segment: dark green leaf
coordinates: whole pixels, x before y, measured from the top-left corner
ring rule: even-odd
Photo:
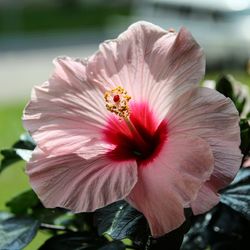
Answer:
[[[37,196],[34,192],[33,190],[28,190],[16,196],[6,203],[6,206],[10,208],[10,210],[12,213],[20,215],[21,214],[27,214],[29,209],[32,208],[33,208],[39,204],[40,202]]]
[[[242,114],[246,105],[247,101],[247,97],[243,90],[244,89],[243,84],[242,84],[237,81],[230,75],[224,75],[220,77],[216,84],[216,90],[218,91],[227,97],[229,97],[234,103],[240,115]]]
[[[29,218],[14,217],[1,221],[0,226],[0,249],[7,250],[20,250],[24,248],[35,236],[39,227],[39,222],[36,220]]]
[[[23,134],[22,136],[21,134],[20,140],[13,145],[12,147],[13,148],[0,150],[0,155],[4,156],[0,163],[0,172],[4,170],[4,169],[20,160],[24,160],[27,161],[30,159],[33,149],[34,151],[35,145],[35,144],[31,137],[27,134]]]
[[[3,211],[1,211],[0,214],[0,223],[5,220],[13,216],[11,213]]]
[[[84,235],[80,233],[65,233],[67,234],[58,235],[51,238],[46,241],[39,249],[40,250],[76,250],[95,249],[96,245],[96,239],[94,236],[90,235]]]
[[[211,247],[211,249],[222,250],[244,250],[248,249],[250,243],[249,236],[249,232],[250,222],[247,220],[239,213],[229,207],[225,205],[220,203],[214,210],[211,221],[208,226],[206,237],[208,243]]]
[[[175,230],[169,233],[168,234],[156,239],[151,239],[150,245],[151,246],[147,248],[150,250],[164,250],[168,248],[172,250],[179,250],[183,240],[184,235]]]
[[[34,141],[30,135],[26,133],[25,133],[21,135],[19,141],[18,141],[11,147],[16,148],[31,150],[34,150],[35,146],[35,142]]]
[[[40,202],[38,205],[32,208],[31,215],[33,218],[37,219],[42,222],[45,223],[50,224],[54,224],[56,219],[60,216],[65,214],[66,212],[67,214],[67,210],[60,208],[55,208],[51,209],[49,208],[45,208]]]
[[[55,218],[54,222],[56,225],[67,226],[65,227],[70,226],[74,223],[74,221],[76,216],[77,215],[70,212],[67,212],[63,214],[58,216],[59,217]]]
[[[189,217],[191,216],[190,209],[185,210],[187,220],[182,226],[175,230],[159,238],[154,239],[150,236],[150,232],[148,224],[145,218],[142,214],[132,207],[125,201],[119,201],[97,211],[96,214],[96,219],[98,231],[101,236],[104,232],[116,240],[120,240],[126,238],[130,238],[133,242],[133,246],[135,246],[139,249],[144,249],[147,245],[147,249],[154,250],[165,250],[167,246],[171,250],[179,249],[183,239],[184,234],[188,231],[191,225]]]
[[[33,218],[38,220],[42,222],[43,223],[54,225],[55,224],[64,226],[73,230],[76,229],[71,225],[73,219],[76,219],[74,215],[66,210],[61,208],[56,208],[52,209],[44,207],[33,190],[28,190],[16,196],[6,203],[6,204],[10,209],[11,212],[17,215],[22,215],[27,214]],[[64,220],[65,224],[59,224],[57,220],[60,216],[62,220],[63,215],[65,218]],[[66,220],[66,216],[67,218],[67,223]]]
[[[194,222],[189,232],[185,235],[181,250],[205,250],[209,249],[214,250],[247,250],[250,243],[249,232],[250,222],[239,213],[227,206],[221,203],[220,203],[215,207],[211,211],[204,215],[194,217]]]
[[[97,210],[96,211],[94,215],[94,222],[97,227],[98,233],[100,236],[110,228],[114,219],[116,214],[120,207],[125,206],[123,205],[127,203],[124,201],[118,201],[116,202],[111,204],[107,206]]]
[[[187,234],[184,239],[181,249],[184,250],[203,250],[207,249],[216,250],[243,250],[248,249],[250,242],[249,234],[250,222],[250,214],[249,210],[250,206],[250,168],[241,168],[231,185],[221,191],[221,202],[210,212],[205,215],[196,217],[190,231]]]
[[[101,209],[96,212],[96,220],[99,234],[107,233],[111,237],[116,240],[120,240],[126,238],[132,239],[135,244],[141,246],[145,244],[150,233],[149,228],[147,222],[145,218],[142,214],[132,207],[125,201],[119,201]]]
[[[185,236],[182,244],[180,249],[183,250],[203,250],[207,249],[208,244],[206,238],[206,233],[207,227],[212,217],[212,215],[210,212],[205,215],[197,216],[193,218],[193,221],[191,229],[188,232]]]
[[[125,250],[126,248],[124,244],[122,242],[118,241],[112,241],[114,242],[110,242],[106,244],[97,250]]]
[[[240,115],[241,115],[244,109],[247,99],[245,98],[236,97],[234,100],[235,105]]]
[[[94,213],[90,212],[86,212],[84,213],[76,214],[75,217],[74,224],[78,230],[83,231],[94,231],[92,232],[96,233],[96,227],[94,225]]]
[[[85,232],[96,234],[96,229],[93,224],[93,213],[83,213],[75,214],[69,211],[66,211],[62,209],[56,208],[58,209],[47,209],[41,212],[39,216],[40,220],[44,222],[61,226],[65,227],[67,229],[72,231]]]
[[[241,143],[240,147],[243,154],[245,156],[249,153],[250,149],[250,127],[249,123],[247,119],[241,119],[240,123],[241,135]]]
[[[67,234],[58,235],[51,238],[44,243],[39,249],[40,250],[125,250],[125,246],[120,242],[108,242],[105,238],[97,237],[96,236],[92,234],[82,233],[65,233]]]
[[[191,209],[185,209],[186,220],[180,227],[175,230],[174,230],[159,238],[155,239],[151,239],[149,250],[163,250],[168,249],[175,250],[179,250],[183,241],[183,238],[185,234],[189,230],[191,226],[191,222],[190,217],[192,213]]]
[[[221,202],[225,204],[243,215],[250,221],[250,168],[241,168],[231,185],[230,185],[221,192]]]
[[[216,90],[223,94],[224,96],[228,97],[233,100],[234,99],[234,95],[233,88],[232,84],[228,76],[224,75],[219,78],[219,79],[216,83]]]
[[[20,160],[21,160],[20,156],[17,155],[14,149],[8,149],[4,150],[0,150],[0,154],[4,157],[3,158],[0,163],[0,171],[1,173],[4,169]]]

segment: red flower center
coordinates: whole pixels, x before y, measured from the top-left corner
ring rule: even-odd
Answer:
[[[163,145],[167,138],[167,123],[164,119],[158,126],[154,117],[147,104],[145,103],[134,103],[130,105],[130,115],[129,120],[132,126],[132,129],[125,121],[120,119],[113,115],[110,116],[105,130],[103,132],[105,141],[112,144],[116,146],[114,150],[108,154],[113,160],[120,161],[135,159],[139,165],[143,165],[148,162],[154,159],[159,153]]]

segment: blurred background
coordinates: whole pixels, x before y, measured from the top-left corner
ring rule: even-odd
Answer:
[[[104,40],[114,38],[132,23],[139,20],[147,20],[166,29],[172,28],[178,31],[181,26],[187,27],[205,51],[207,59],[207,70],[206,79],[216,79],[221,73],[231,73],[237,79],[250,87],[250,34],[249,30],[250,24],[250,0],[136,0],[115,0],[111,1],[101,0],[0,0],[0,148],[8,148],[15,142],[23,131],[21,120],[22,111],[30,96],[32,86],[43,82],[47,80],[53,69],[52,61],[54,57],[65,55],[72,57],[87,57],[98,49],[98,44]],[[4,205],[6,200],[29,187],[28,180],[24,173],[24,164],[17,164],[2,173],[0,177],[0,209],[6,209]],[[38,235],[36,240],[31,243],[27,250],[36,249],[47,236],[46,233]]]

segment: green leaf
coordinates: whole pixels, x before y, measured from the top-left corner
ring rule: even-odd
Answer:
[[[18,215],[23,214],[27,214],[29,209],[32,208],[33,208],[39,204],[40,202],[37,196],[34,192],[33,190],[27,190],[16,196],[6,203],[6,206],[9,207],[11,212]]]
[[[20,136],[20,140],[15,143],[10,149],[6,149],[0,150],[0,155],[4,156],[0,163],[0,172],[7,168],[9,166],[19,161],[19,160],[23,160],[28,161],[30,158],[33,151],[35,147],[35,144],[31,137],[27,134],[23,134]]]
[[[7,219],[0,222],[0,249],[7,250],[19,250],[24,248],[35,236],[38,230],[39,226],[39,222],[36,220],[30,218],[20,217],[13,217]]]
[[[20,160],[21,160],[20,156],[17,155],[14,149],[8,149],[4,150],[0,150],[0,155],[4,156],[3,157],[3,158],[0,163],[0,172],[1,172],[9,166],[15,163]]]
[[[220,77],[216,84],[216,90],[223,94],[225,96],[230,98],[234,103],[240,115],[241,115],[246,107],[245,108],[247,101],[248,97],[246,93],[244,84],[241,83],[237,81],[230,75],[224,75]]]
[[[67,212],[63,214],[58,216],[59,217],[55,218],[54,223],[57,225],[65,226],[68,227],[73,226],[74,221],[76,216],[71,212]]]
[[[206,214],[197,216],[193,218],[193,222],[191,228],[185,236],[183,243],[180,250],[205,250],[209,249],[218,250],[244,250],[248,249],[250,244],[249,231],[250,225],[250,221],[240,213],[228,206],[220,202],[220,203],[207,213]]]
[[[164,250],[168,248],[172,250],[179,250],[180,246],[181,246],[184,234],[188,231],[191,225],[190,222],[190,209],[185,209],[185,213],[187,220],[182,226],[175,230],[159,238],[154,239],[150,236],[150,232],[148,224],[145,218],[142,214],[132,207],[125,201],[119,201],[100,209],[96,211],[95,215],[95,219],[99,235],[105,234],[115,240],[130,239],[132,240],[132,248],[136,246],[136,249],[144,249],[146,248],[152,250]]]
[[[236,97],[234,100],[235,105],[240,115],[241,115],[244,109],[247,99],[243,97],[244,98]]]
[[[71,213],[64,209],[58,208],[51,209],[49,208],[45,208],[42,204],[33,190],[27,190],[16,196],[6,203],[7,207],[9,207],[11,212],[17,215],[28,215],[33,218],[40,221],[40,222],[53,225],[58,225],[65,226],[65,228],[75,230],[77,229],[71,224],[74,222],[75,216],[75,215]],[[58,223],[60,216],[62,221],[63,219],[61,218],[65,217],[64,220],[64,224],[62,223]]]
[[[147,222],[145,218],[142,214],[132,207],[125,201],[119,201],[100,209],[96,211],[95,215],[95,219],[99,235],[101,235],[104,233],[109,235],[112,239],[119,240],[123,239],[128,238],[132,239],[136,245],[140,246],[144,246],[150,234],[149,228]]]
[[[67,210],[60,208],[56,208],[50,209],[52,208],[45,208],[40,202],[38,205],[32,208],[31,215],[33,218],[37,219],[42,222],[44,223],[51,224],[55,224],[55,220],[60,216],[65,214],[67,211]]]
[[[223,94],[224,96],[228,97],[233,100],[234,100],[234,95],[232,82],[230,80],[228,76],[224,75],[219,78],[219,79],[216,83],[216,90]]]
[[[19,141],[18,141],[11,147],[16,148],[18,148],[30,150],[34,150],[35,146],[35,142],[34,141],[30,135],[26,133],[25,133],[21,135]]]
[[[241,137],[241,143],[240,148],[244,156],[245,156],[249,153],[250,149],[250,127],[249,123],[247,119],[241,119],[240,123]]]
[[[87,212],[83,213],[75,214],[75,218],[73,222],[73,225],[80,231],[89,231],[96,232],[96,229],[94,225],[94,213],[92,212]]]
[[[185,214],[186,220],[180,227],[168,233],[163,236],[156,239],[151,238],[150,243],[150,250],[163,250],[168,249],[175,250],[179,250],[182,244],[184,236],[187,233],[191,226],[191,220],[190,218],[192,214],[192,210],[189,208],[188,208],[184,210]]]
[[[122,242],[118,241],[112,241],[114,242],[110,242],[99,248],[98,250],[125,250],[126,248],[124,244]]]
[[[112,242],[109,242],[105,239],[100,237],[96,237],[96,236],[92,234],[82,233],[65,233],[67,234],[58,235],[51,238],[44,243],[39,249],[40,250],[125,250],[125,245],[121,242],[116,241]]]
[[[0,214],[0,223],[5,220],[13,216],[11,213],[3,211],[1,211]]]
[[[250,168],[241,168],[234,180],[230,185],[221,192],[221,202],[230,207],[244,216],[250,221],[250,172]]]

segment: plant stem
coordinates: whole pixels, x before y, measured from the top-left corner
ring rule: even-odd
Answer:
[[[41,223],[40,225],[40,229],[44,229],[48,230],[59,231],[74,232],[77,230],[74,230],[67,228],[63,226],[56,225],[44,223]]]

